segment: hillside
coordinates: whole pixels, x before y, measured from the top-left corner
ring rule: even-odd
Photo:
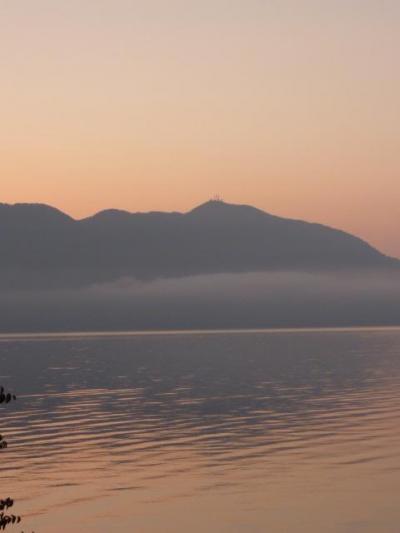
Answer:
[[[75,220],[58,210],[45,205],[33,204],[0,205],[0,287],[5,288],[47,288],[80,286],[127,277],[153,279],[161,277],[178,277],[211,273],[283,270],[310,271],[317,270],[397,268],[400,262],[384,255],[364,241],[350,234],[326,226],[274,216],[250,206],[229,204],[219,201],[209,201],[186,213],[130,213],[118,210],[107,210],[85,219]]]

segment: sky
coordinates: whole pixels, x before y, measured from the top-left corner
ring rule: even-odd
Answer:
[[[51,204],[78,218],[109,207],[138,211],[158,210],[185,211],[219,193],[227,202],[251,204],[274,214],[324,223],[358,234],[388,254],[400,256],[399,222],[400,184],[400,8],[399,0],[71,0],[2,0],[0,14],[0,202],[39,202]]]

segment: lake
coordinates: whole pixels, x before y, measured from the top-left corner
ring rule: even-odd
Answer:
[[[17,394],[19,400],[1,408],[1,432],[8,441],[8,449],[0,451],[1,495],[16,498],[14,511],[23,516],[22,524],[8,530],[41,533],[85,532],[195,533],[278,532],[311,533],[400,532],[400,329],[375,329],[208,332],[0,337],[0,383]]]

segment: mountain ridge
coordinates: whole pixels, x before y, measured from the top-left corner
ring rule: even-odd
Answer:
[[[123,210],[107,209],[85,218],[75,219],[57,209],[45,204],[0,204],[0,288],[82,286],[95,283],[112,281],[124,277],[143,279],[190,276],[199,274],[291,270],[332,270],[343,269],[400,268],[400,261],[383,254],[362,239],[344,231],[316,223],[280,217],[245,204],[230,204],[215,199],[197,206],[186,213],[166,212],[131,213]]]

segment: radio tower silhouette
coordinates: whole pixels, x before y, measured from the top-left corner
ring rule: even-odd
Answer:
[[[217,202],[222,202],[223,200],[221,196],[222,195],[216,194],[211,198],[212,201]]]

